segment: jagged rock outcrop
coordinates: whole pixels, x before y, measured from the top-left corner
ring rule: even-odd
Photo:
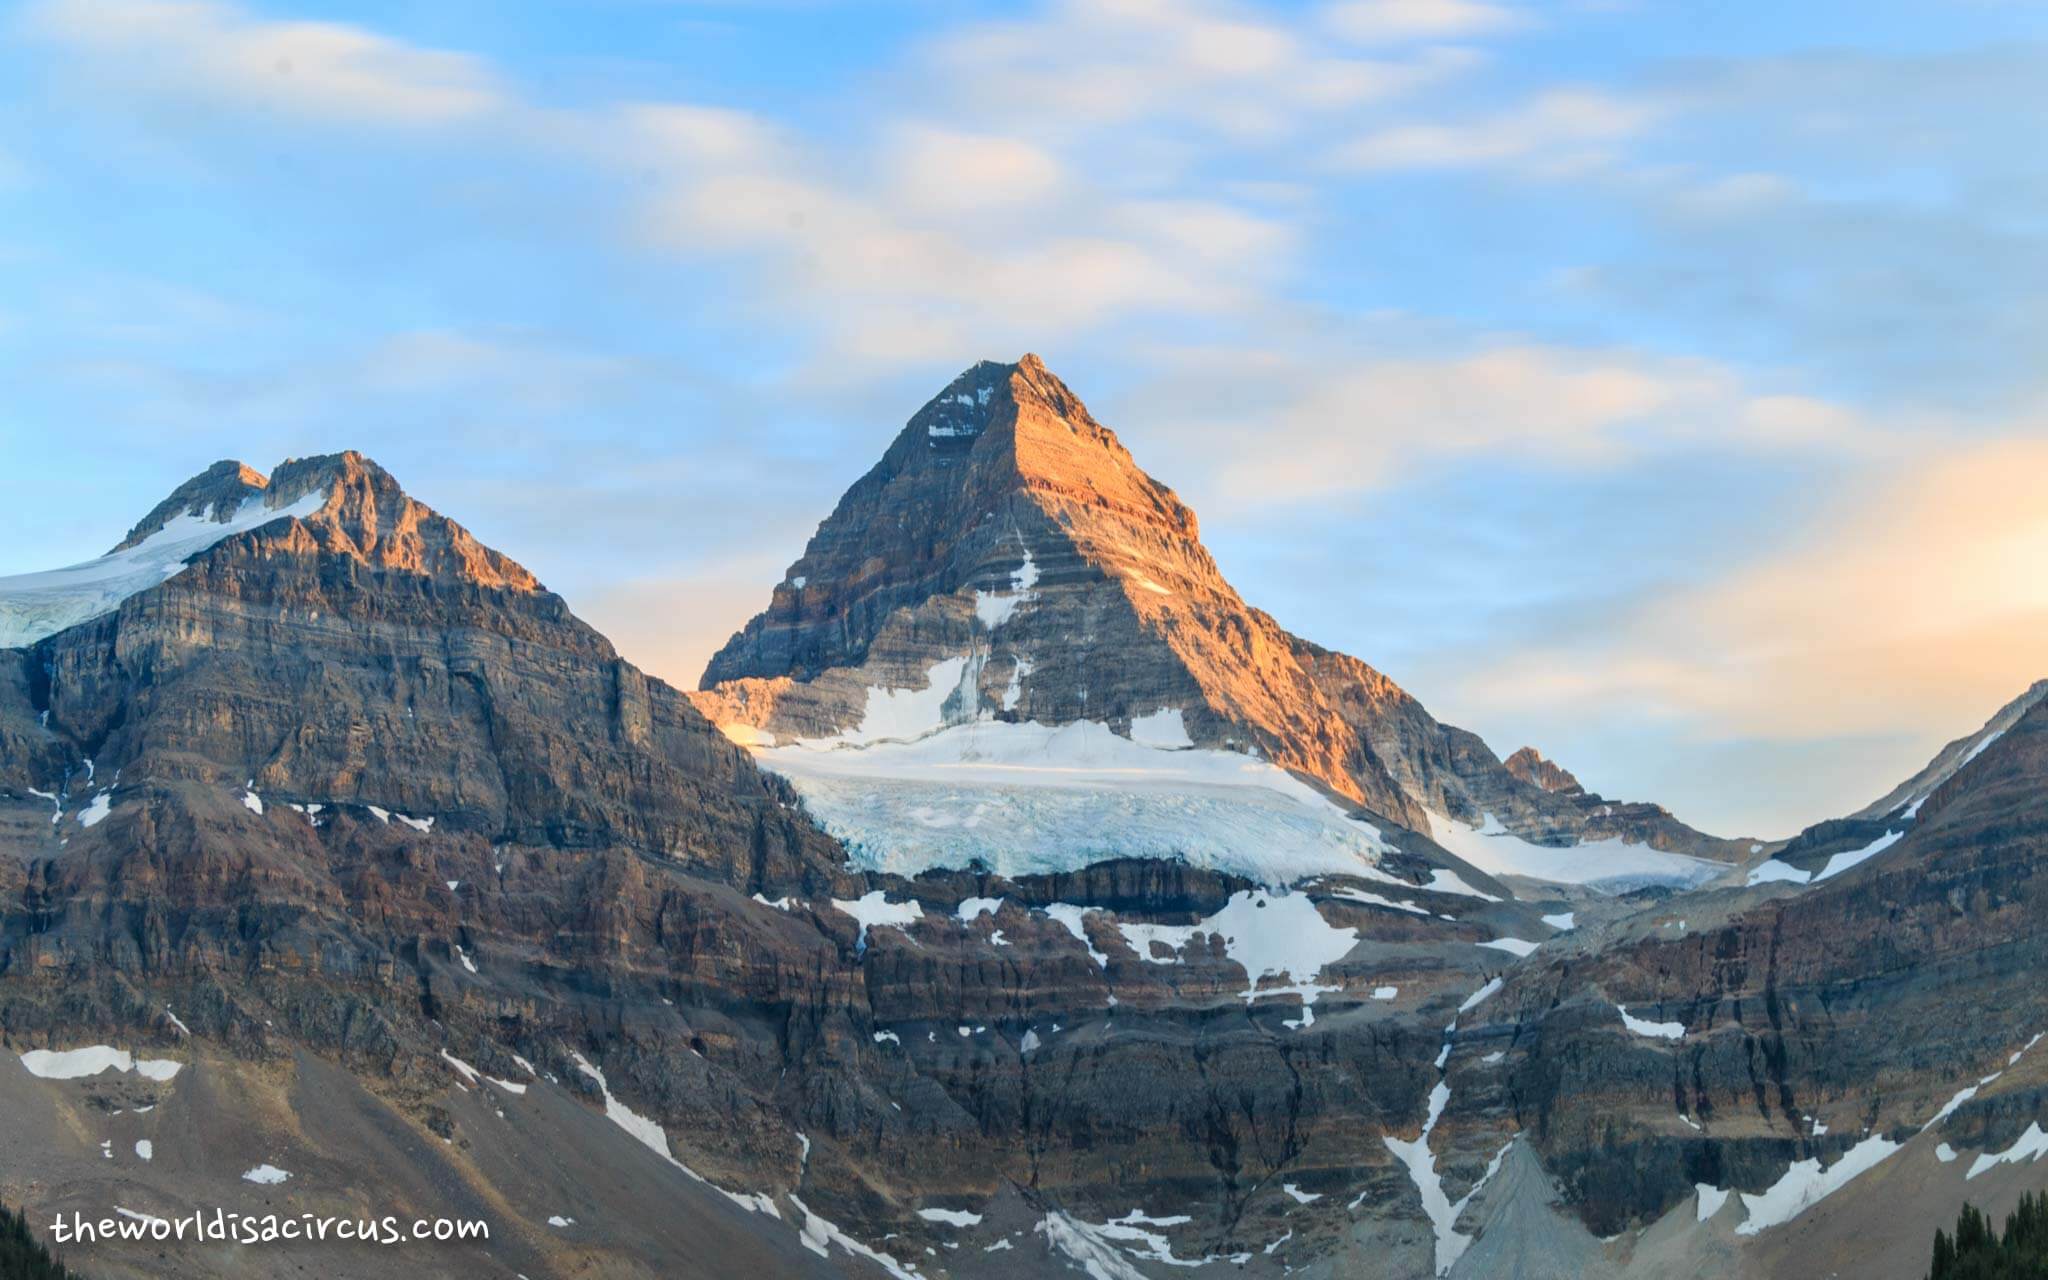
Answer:
[[[1551,793],[1576,793],[1585,790],[1576,777],[1567,770],[1546,758],[1532,746],[1524,746],[1508,757],[1503,763],[1508,772],[1520,779]]]

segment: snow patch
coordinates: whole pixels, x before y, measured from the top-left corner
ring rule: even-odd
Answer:
[[[279,1185],[291,1178],[293,1174],[266,1163],[252,1168],[241,1175],[242,1180],[259,1185]]]
[[[1183,711],[1179,708],[1162,708],[1131,720],[1130,739],[1138,744],[1160,750],[1185,750],[1194,746],[1185,726]]]
[[[1096,948],[1086,931],[1083,921],[1086,914],[1099,909],[1057,902],[1044,908],[1045,914],[1062,925],[1083,944],[1092,960],[1106,970],[1109,957]]]
[[[1564,931],[1572,930],[1576,927],[1574,911],[1540,916],[1542,922],[1557,930]]]
[[[1812,873],[1775,858],[1766,861],[1750,871],[1745,884],[1752,887],[1763,883],[1784,882],[1804,885],[1811,881]]]
[[[1119,926],[1140,956],[1151,960],[1150,943],[1156,939],[1179,951],[1198,933],[1221,936],[1230,959],[1245,969],[1249,983],[1243,995],[1248,1003],[1264,996],[1298,993],[1305,1010],[1301,1025],[1310,1025],[1314,1016],[1306,1011],[1320,992],[1339,990],[1316,983],[1324,968],[1347,956],[1358,940],[1357,929],[1331,926],[1304,893],[1278,895],[1260,889],[1234,893],[1221,910],[1192,926],[1128,925]],[[1268,977],[1280,978],[1280,986],[1263,985]]]
[[[793,1193],[788,1196],[790,1203],[805,1217],[799,1233],[806,1248],[821,1258],[828,1257],[828,1246],[837,1245],[846,1252],[865,1258],[881,1267],[896,1280],[921,1280],[918,1276],[888,1255],[872,1249],[847,1235],[833,1223],[810,1210],[800,1198]]]
[[[1426,909],[1409,903],[1393,900],[1372,892],[1345,886],[1328,889],[1330,897],[1426,916],[1430,914]]]
[[[1748,1216],[1736,1229],[1739,1235],[1754,1236],[1770,1228],[1788,1222],[1898,1151],[1901,1145],[1875,1134],[1854,1146],[1833,1165],[1823,1168],[1818,1157],[1792,1164],[1777,1183],[1760,1195],[1740,1194]]]
[[[1971,1180],[2002,1164],[2016,1164],[2026,1161],[2038,1161],[2048,1154],[2048,1134],[2035,1121],[2028,1128],[2014,1144],[2003,1152],[1980,1154],[1966,1173],[1966,1180]]]
[[[125,1073],[132,1072],[152,1081],[166,1082],[174,1078],[182,1068],[183,1063],[161,1059],[136,1059],[129,1052],[101,1044],[68,1051],[34,1050],[19,1055],[23,1067],[38,1078],[64,1080],[92,1077],[110,1069]]]
[[[1029,676],[1035,668],[1031,661],[1021,657],[1013,656],[1010,677],[1001,701],[1001,708],[1005,711],[1014,711],[1021,701],[1023,690],[1023,680]]]
[[[869,929],[875,927],[894,927],[901,928],[922,917],[923,912],[920,904],[913,898],[900,903],[891,904],[886,901],[885,890],[874,890],[856,900],[833,899],[833,906],[839,911],[856,919],[861,924],[856,947],[865,950]]]
[[[137,1141],[134,1145],[134,1150],[137,1157],[144,1161],[153,1161],[153,1144],[151,1140],[144,1139]]]
[[[1011,576],[1010,590],[1003,592],[975,591],[975,611],[985,628],[992,632],[1006,623],[1019,606],[1036,598],[1033,589],[1040,576],[1028,547],[1024,553],[1022,564]]]
[[[1170,1267],[1201,1268],[1216,1258],[1188,1259],[1176,1257],[1165,1234],[1145,1228],[1180,1225],[1190,1220],[1184,1216],[1154,1219],[1134,1210],[1125,1217],[1094,1225],[1060,1212],[1048,1213],[1034,1229],[1047,1237],[1049,1247],[1073,1260],[1093,1280],[1147,1280],[1123,1253],[1127,1250],[1132,1260],[1157,1262]]]
[[[1515,875],[1553,883],[1583,885],[1617,892],[1651,886],[1691,888],[1715,878],[1727,869],[1723,864],[1628,843],[1617,837],[1559,848],[1538,845],[1511,833],[1491,812],[1485,813],[1483,825],[1475,828],[1430,810],[1426,812],[1433,841],[1490,876]]]
[[[1659,1038],[1673,1040],[1682,1040],[1686,1032],[1683,1022],[1654,1022],[1632,1016],[1624,1006],[1617,1004],[1616,1007],[1626,1028],[1637,1035],[1649,1038]]]
[[[1500,977],[1494,977],[1467,998],[1459,1007],[1457,1012],[1461,1015],[1471,1010],[1502,989],[1505,980]]]
[[[1695,1184],[1697,1200],[1697,1212],[1696,1221],[1704,1223],[1714,1217],[1726,1203],[1730,1195],[1729,1189],[1715,1187],[1705,1184]]]
[[[1851,869],[1888,848],[1904,836],[1902,832],[1888,832],[1861,849],[1835,854],[1818,874],[1813,877],[1813,882],[1818,883]]]
[[[916,1211],[918,1216],[928,1222],[941,1223],[958,1228],[966,1228],[980,1224],[983,1220],[982,1215],[970,1212],[932,1208],[923,1208]]]
[[[657,1122],[634,1112],[610,1092],[604,1073],[573,1049],[570,1056],[578,1070],[598,1086],[605,1105],[606,1116],[616,1125],[686,1176],[717,1191],[742,1208],[779,1218],[780,1214],[767,1196],[738,1193],[719,1187],[673,1156],[664,1130]]]
[[[1430,883],[1425,887],[1434,892],[1474,897],[1483,901],[1497,903],[1503,899],[1472,887],[1455,872],[1447,869],[1433,869]]]
[[[1478,943],[1479,946],[1500,950],[1522,958],[1535,952],[1540,944],[1530,941],[1509,937],[1490,940]]]
[[[816,740],[823,747],[864,746],[890,742],[910,742],[945,727],[944,708],[969,668],[967,657],[951,657],[933,664],[927,671],[925,687],[914,689],[869,687],[860,723],[830,739]],[[773,757],[793,748],[785,748],[762,753]],[[816,751],[808,744],[802,744],[794,749]]]
[[[1297,1185],[1292,1183],[1284,1183],[1282,1191],[1298,1203],[1305,1204],[1312,1203],[1323,1198],[1322,1194],[1305,1192],[1299,1189]]]
[[[89,828],[94,826],[109,815],[111,802],[111,792],[103,790],[94,796],[90,803],[79,812],[76,820],[82,827]]]

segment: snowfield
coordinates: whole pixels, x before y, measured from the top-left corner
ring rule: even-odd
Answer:
[[[1277,886],[1313,875],[1337,873],[1391,879],[1376,869],[1383,846],[1376,828],[1356,820],[1285,770],[1245,754],[1189,748],[1179,713],[1156,712],[1140,720],[1141,743],[1117,734],[1101,722],[1079,721],[1060,726],[985,721],[941,727],[939,710],[958,679],[961,658],[936,664],[929,689],[915,693],[870,691],[867,720],[836,739],[754,750],[761,765],[789,779],[819,822],[849,847],[855,867],[910,876],[935,868],[961,869],[977,862],[1009,877],[1070,870],[1112,857],[1177,859]],[[903,740],[921,722],[923,734]]]
[[[20,648],[115,610],[124,600],[181,573],[190,559],[225,539],[286,517],[309,518],[326,504],[327,493],[310,494],[283,508],[268,507],[262,496],[248,497],[225,523],[183,514],[132,548],[65,568],[0,578],[0,648]]]
[[[1492,813],[1486,813],[1483,825],[1477,828],[1428,810],[1430,837],[1445,849],[1484,872],[1496,876],[1517,876],[1554,883],[1580,885],[1617,893],[1656,885],[1691,889],[1712,880],[1729,869],[1722,863],[1662,851],[1616,838],[1559,848],[1537,845],[1509,832]]]

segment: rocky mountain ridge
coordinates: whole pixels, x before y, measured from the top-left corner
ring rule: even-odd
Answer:
[[[1688,882],[1550,881],[1524,873],[1722,851],[1658,816],[1562,786],[1533,751],[1502,761],[1362,662],[1292,638],[1201,569],[1193,514],[1143,474],[1082,475],[1127,455],[1037,363],[979,367],[921,414],[862,484],[720,661],[753,671],[687,696],[635,670],[558,598],[356,454],[202,474],[147,517],[115,555],[179,550],[101,611],[0,656],[0,1199],[166,1215],[251,1194],[240,1173],[262,1160],[294,1175],[268,1194],[294,1210],[472,1206],[496,1223],[491,1262],[522,1276],[792,1274],[1171,1276],[1201,1259],[1257,1275],[1609,1275],[1805,1273],[1848,1257],[1882,1276],[1917,1220],[1889,1190],[1909,1178],[1919,1199],[2006,1193],[2040,1175],[2026,1143],[2048,1100],[2038,983],[2048,706],[2030,704],[1936,759],[1934,786]],[[829,816],[880,812],[948,849],[1021,824],[1068,862],[886,864],[834,835]],[[1148,827],[1321,858],[1312,874],[1265,877],[1130,841]],[[263,1275],[261,1258],[156,1250],[92,1254],[103,1275]],[[172,1078],[46,1076],[48,1057],[98,1042],[182,1065]],[[1234,637],[1300,676],[1271,706],[1237,695],[1221,665]],[[1350,783],[1421,811],[1421,828],[1351,797],[1314,769],[1360,759]],[[415,1274],[475,1275],[474,1252],[407,1253]],[[1281,759],[1262,742],[1313,710],[1321,737]],[[293,1256],[339,1276],[389,1268],[375,1254]],[[857,523],[971,513],[980,519],[866,536]]]

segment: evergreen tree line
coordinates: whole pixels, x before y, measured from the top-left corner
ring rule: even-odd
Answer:
[[[2015,1212],[2007,1218],[2002,1236],[1983,1212],[1966,1203],[1960,1212],[1954,1236],[1937,1229],[1929,1280],[2048,1280],[2048,1193],[2030,1193],[2023,1195]]]
[[[75,1276],[56,1261],[45,1246],[34,1236],[24,1215],[0,1204],[0,1280],[78,1280]]]

